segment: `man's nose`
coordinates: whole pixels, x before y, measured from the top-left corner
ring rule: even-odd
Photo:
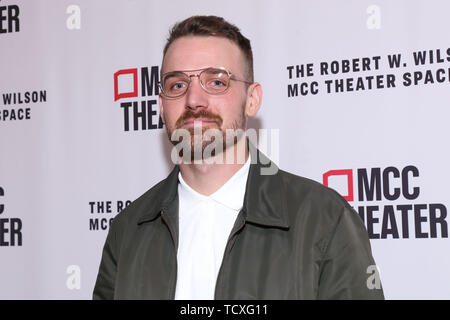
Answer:
[[[194,110],[198,108],[206,108],[207,106],[207,97],[208,93],[205,92],[201,86],[199,78],[196,76],[191,76],[191,80],[189,88],[187,89],[186,96],[186,108],[192,109]]]

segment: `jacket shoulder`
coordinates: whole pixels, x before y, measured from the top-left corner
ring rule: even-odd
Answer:
[[[285,187],[285,191],[291,199],[295,199],[301,203],[306,200],[320,204],[325,205],[351,208],[350,204],[337,192],[333,189],[326,186],[314,180],[288,172],[283,170],[279,170],[279,173]]]
[[[311,234],[320,238],[324,237],[329,241],[337,229],[338,225],[346,221],[347,223],[348,232],[353,232],[353,230],[359,230],[358,232],[366,232],[363,222],[356,211],[353,208],[340,194],[331,188],[327,187],[316,181],[280,170],[280,176],[283,182],[285,197],[285,204],[288,217],[290,224],[296,228],[307,230],[315,230]]]

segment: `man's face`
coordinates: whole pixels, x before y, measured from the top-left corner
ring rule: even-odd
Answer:
[[[196,126],[201,124],[203,132],[207,129],[217,129],[222,132],[224,145],[235,144],[226,140],[225,134],[227,129],[245,129],[246,123],[246,115],[247,85],[240,81],[230,81],[230,86],[226,92],[215,95],[205,92],[201,86],[198,77],[191,77],[190,87],[182,97],[171,99],[160,96],[161,115],[166,125],[170,140],[175,129],[185,129],[191,131],[192,150],[199,146],[193,146],[194,122]],[[245,79],[246,62],[243,54],[238,46],[227,38],[206,36],[187,36],[176,39],[169,47],[163,60],[162,73],[201,69],[211,67],[223,67],[239,79]],[[202,150],[208,145],[209,141],[203,141]],[[184,72],[189,75],[200,73],[200,72]]]

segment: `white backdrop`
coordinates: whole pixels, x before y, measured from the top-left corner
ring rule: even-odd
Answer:
[[[255,77],[262,85],[264,94],[261,112],[251,123],[254,127],[279,130],[280,140],[278,162],[282,169],[326,183],[344,195],[363,217],[370,234],[374,257],[379,267],[386,297],[390,299],[450,299],[448,221],[450,162],[449,138],[450,64],[449,19],[450,1],[366,1],[272,1],[268,0],[212,2],[208,1],[89,1],[85,0],[37,1],[2,0],[0,8],[0,299],[91,299],[109,221],[129,200],[133,200],[167,175],[171,167],[165,128],[160,126],[156,91],[142,89],[147,71],[149,81],[158,70],[166,37],[172,24],[194,14],[217,14],[237,25],[252,42],[255,62]]]

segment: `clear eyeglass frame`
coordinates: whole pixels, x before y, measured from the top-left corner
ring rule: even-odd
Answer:
[[[236,77],[230,72],[226,69],[222,67],[206,67],[208,68],[196,69],[192,70],[174,71],[169,72],[162,74],[161,79],[158,83],[160,89],[163,96],[170,99],[174,99],[179,98],[185,95],[191,85],[192,77],[197,77],[203,90],[209,94],[215,95],[222,94],[228,91],[230,84],[230,80],[234,80],[248,84],[254,83]],[[178,76],[180,81],[184,81],[185,87],[181,89],[179,93],[173,94],[169,94],[165,84],[166,80],[170,76]],[[212,77],[208,80],[216,81],[226,81],[226,86],[224,86],[212,89],[207,86],[209,85],[204,83],[208,78],[205,79],[205,75]],[[217,74],[225,75],[225,78],[216,78],[213,76]],[[197,71],[201,71],[196,74],[187,75],[186,72],[195,72]],[[176,85],[180,83],[175,82]]]

